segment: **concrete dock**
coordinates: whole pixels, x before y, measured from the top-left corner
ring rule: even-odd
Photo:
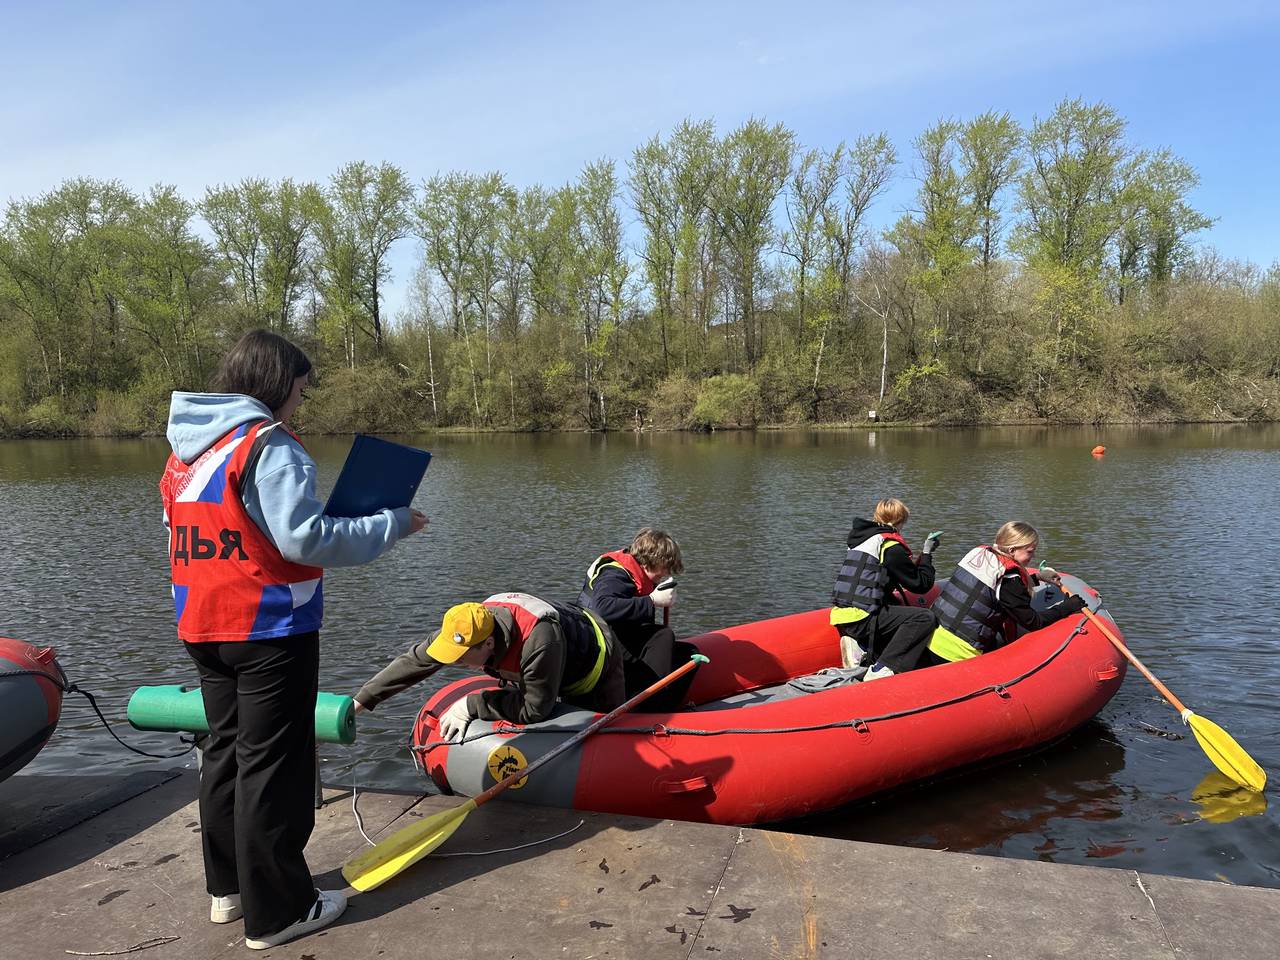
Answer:
[[[1018,861],[795,835],[763,830],[613,816],[495,801],[474,812],[440,851],[373,892],[354,896],[344,917],[328,929],[258,955],[299,960],[356,960],[620,958],[933,958],[1053,958],[1197,960],[1273,958],[1280,952],[1280,891],[1101,868]],[[154,960],[248,957],[241,925],[208,922],[193,774],[170,770],[120,778],[20,776],[0,784],[0,956],[19,960],[118,955]],[[341,887],[340,864],[366,846],[353,817],[350,791],[328,790],[307,855],[320,887]],[[361,792],[358,802],[366,830],[375,840],[421,816],[456,807],[460,799]],[[468,855],[532,843],[521,850]]]

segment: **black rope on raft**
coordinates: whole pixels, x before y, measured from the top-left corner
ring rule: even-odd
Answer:
[[[730,728],[711,730],[667,726],[660,724],[638,727],[606,727],[596,731],[596,736],[610,734],[714,737],[726,735],[768,735],[812,732],[832,729],[849,728],[855,729],[873,722],[897,719],[922,713],[970,700],[988,693],[1001,694],[1044,669],[1064,652],[1072,641],[1083,629],[1087,621],[1084,617],[1061,644],[1042,661],[1021,674],[1007,681],[992,684],[937,702],[878,715],[844,719],[817,724],[770,728]],[[510,736],[513,731],[508,729],[482,732],[455,742],[438,741],[427,745],[411,745],[410,750],[423,757],[439,747],[458,746],[490,736]],[[539,727],[526,732],[535,733],[579,733],[580,727]]]

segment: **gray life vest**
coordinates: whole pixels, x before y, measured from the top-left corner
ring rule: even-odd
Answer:
[[[995,647],[1003,634],[1006,616],[999,602],[1000,581],[1011,571],[1022,573],[1016,562],[1003,557],[986,545],[981,545],[966,553],[932,605],[932,610],[937,614],[940,625],[984,653]]]
[[[890,575],[883,563],[883,550],[895,541],[906,547],[905,539],[895,533],[876,533],[847,551],[846,557],[838,573],[833,590],[832,605],[838,607],[856,607],[874,616],[884,606]]]

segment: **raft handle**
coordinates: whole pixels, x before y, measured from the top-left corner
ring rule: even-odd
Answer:
[[[699,775],[684,780],[672,781],[661,781],[658,785],[660,789],[669,794],[692,793],[706,789],[711,785],[706,776]]]

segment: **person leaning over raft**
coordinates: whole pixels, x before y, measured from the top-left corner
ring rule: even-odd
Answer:
[[[1031,594],[1040,580],[1026,569],[1038,549],[1039,536],[1030,524],[1011,520],[1000,527],[991,546],[981,545],[970,550],[961,560],[931,607],[940,622],[929,643],[929,654],[941,661],[953,661],[971,658],[1005,645],[1020,633],[1039,629],[1082,610],[1087,601],[1078,595],[1068,598],[1040,613],[1031,606]]]
[[[899,531],[910,515],[902,501],[891,498],[879,500],[871,520],[856,517],[847,539],[848,553],[835,581],[830,622],[840,631],[842,662],[847,668],[874,660],[863,678],[864,682],[915,669],[938,620],[928,609],[888,603],[894,589],[900,587],[910,592],[924,594],[933,587],[935,577],[931,554],[937,543],[936,535],[925,540],[919,561],[913,563],[909,547]]]
[[[589,567],[577,603],[605,620],[624,648],[624,674],[628,696],[641,691],[671,672],[676,643],[673,629],[654,620],[658,609],[669,610],[677,597],[674,582],[664,586],[661,581],[683,571],[682,555],[677,542],[664,531],[646,527],[637,532],[628,548],[604,554],[593,561]],[[695,671],[648,699],[646,710],[657,711],[680,708],[693,680]],[[680,644],[682,655],[696,652],[690,644]]]
[[[262,329],[246,333],[228,352],[214,378],[215,393],[173,393],[167,435],[172,448],[161,482],[179,636],[197,666],[210,733],[204,742],[199,803],[205,870],[213,923],[228,923],[244,915],[245,944],[253,950],[276,946],[331,923],[347,906],[342,892],[316,890],[303,851],[314,825],[313,792],[315,765],[314,712],[318,686],[319,634],[322,618],[322,568],[367,563],[428,523],[424,514],[405,508],[354,518],[326,517],[315,492],[316,466],[286,424],[300,404],[312,365],[304,353],[286,339]]]
[[[456,700],[440,718],[439,733],[444,740],[458,740],[472,719],[528,724],[549,718],[558,699],[597,712],[607,712],[625,701],[622,649],[608,626],[579,607],[546,602],[523,592],[493,595],[482,603],[462,603],[450,608],[443,617],[441,629],[433,639],[416,644],[366,683],[355,696],[356,711],[371,710],[381,702],[434,674],[442,665],[451,664],[485,672],[509,682],[498,689],[484,690]]]

